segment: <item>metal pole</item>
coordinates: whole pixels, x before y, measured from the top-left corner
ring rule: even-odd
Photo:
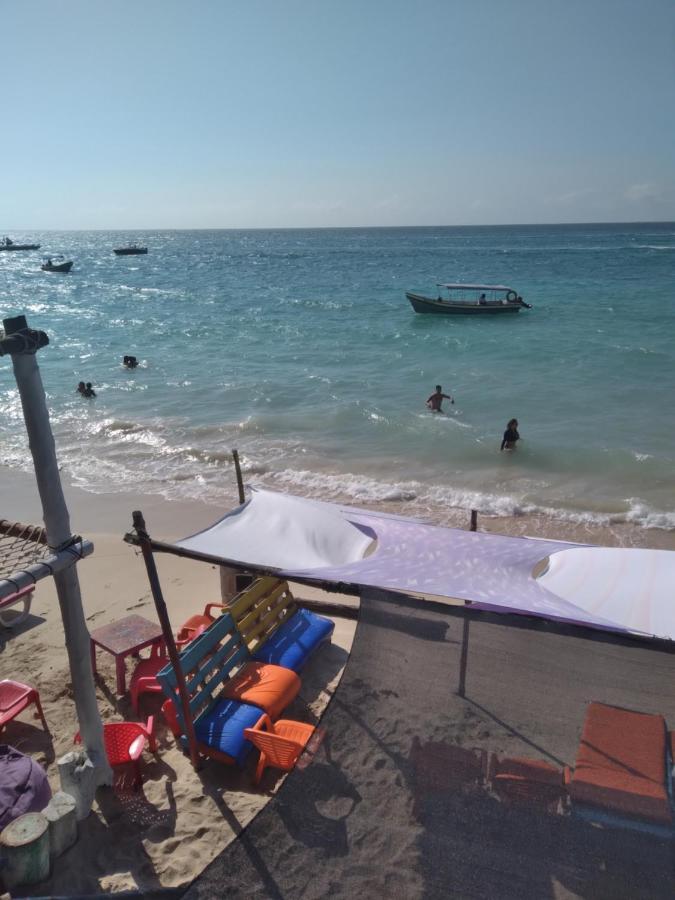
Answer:
[[[460,671],[459,684],[457,693],[461,697],[465,697],[465,689],[466,675],[468,656],[469,629],[470,623],[470,619],[465,611],[463,626],[463,632],[460,665]]]
[[[153,597],[169,655],[176,677],[177,684],[185,725],[185,729],[192,765],[195,770],[199,769],[200,765],[196,739],[185,679],[181,665],[160,583],[149,536],[146,530],[145,522],[141,511],[132,512],[133,524],[144,559]]]
[[[69,514],[63,493],[44,389],[35,355],[37,350],[48,343],[47,335],[28,329],[25,316],[4,319],[5,338],[0,353],[10,352],[23,411],[43,513],[48,545],[58,551],[72,542]],[[74,565],[53,575],[61,612],[71,675],[73,692],[82,739],[95,770],[95,784],[112,784],[112,771],[108,763],[103,738],[103,728],[97,704],[90,652],[90,638],[83,610],[77,569]]]
[[[237,449],[232,449],[232,454],[235,470],[240,505],[245,504],[245,496],[244,487],[240,463],[238,451]]]

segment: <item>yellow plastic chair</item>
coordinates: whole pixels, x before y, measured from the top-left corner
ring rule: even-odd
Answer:
[[[274,723],[267,714],[263,714],[254,727],[245,729],[244,736],[261,752],[254,778],[254,784],[258,785],[266,767],[271,766],[287,771],[292,770],[301,754],[317,730],[315,726],[292,720],[279,720]]]

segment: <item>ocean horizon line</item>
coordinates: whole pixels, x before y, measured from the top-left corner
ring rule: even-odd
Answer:
[[[237,232],[249,231],[253,232],[266,231],[336,231],[381,230],[385,231],[408,230],[455,229],[459,230],[474,229],[556,228],[652,226],[675,225],[675,220],[642,220],[539,222],[462,224],[334,225],[313,225],[291,226],[285,225],[251,226],[227,225],[217,226],[175,227],[138,227],[134,226],[62,228],[31,226],[3,226],[0,231],[55,233],[83,233],[87,232],[124,234],[131,231],[139,233],[152,233],[156,232],[169,233],[216,232],[232,231]]]

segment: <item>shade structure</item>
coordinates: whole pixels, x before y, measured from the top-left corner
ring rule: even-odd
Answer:
[[[262,566],[283,569],[309,569],[334,567],[361,560],[374,542],[372,534],[364,531],[345,517],[340,507],[326,503],[321,503],[289,495],[254,489],[250,500],[244,506],[230,512],[206,530],[179,542],[180,547],[219,557],[225,552],[230,559],[237,559]]]
[[[514,537],[439,527],[420,520],[374,512],[253,488],[250,500],[205,530],[174,545],[196,557],[242,567],[272,569],[282,577],[357,590],[368,587],[461,600],[483,609],[528,615],[649,637],[675,639],[675,605],[669,600],[669,585],[675,572],[675,553],[666,551],[610,549],[557,541]],[[616,576],[617,566],[628,577],[622,589]]]

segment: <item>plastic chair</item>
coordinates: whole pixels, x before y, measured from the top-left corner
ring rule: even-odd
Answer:
[[[17,681],[3,680],[0,683],[0,733],[6,724],[17,716],[30,705],[34,703],[38,709],[35,718],[40,718],[45,731],[49,733],[49,729],[41,705],[38,690]]]
[[[152,645],[150,656],[138,662],[131,677],[129,689],[132,708],[137,716],[139,712],[139,695],[143,693],[161,693],[162,689],[156,677],[157,673],[167,664],[168,659],[165,646],[159,643]]]
[[[562,770],[544,761],[521,757],[501,758],[496,754],[491,754],[488,766],[488,781],[494,791],[502,800],[550,807],[557,806],[565,797],[565,782],[567,767]]]
[[[152,753],[157,753],[157,747],[154,731],[154,717],[150,715],[146,724],[135,722],[125,722],[105,723],[103,727],[104,731],[104,742],[109,764],[114,767],[128,763],[134,763],[134,789],[138,788],[142,781],[140,770],[140,758],[147,742]],[[74,743],[81,743],[81,736],[79,732],[74,737]]]
[[[263,714],[254,727],[244,729],[244,735],[261,752],[254,778],[254,784],[259,784],[266,767],[271,766],[287,771],[292,770],[301,754],[316,731],[315,726],[291,720],[279,720],[274,724],[267,714]]]
[[[21,624],[28,618],[35,589],[35,585],[31,585],[0,600],[0,626],[8,628],[13,628]],[[20,603],[24,604],[21,613],[12,609]]]
[[[183,624],[178,632],[176,642],[178,646],[183,646],[188,643],[205,630],[211,624],[215,621],[215,616],[210,612],[214,609],[226,609],[225,604],[219,603],[210,603],[205,606],[203,614],[197,614],[192,616]]]

